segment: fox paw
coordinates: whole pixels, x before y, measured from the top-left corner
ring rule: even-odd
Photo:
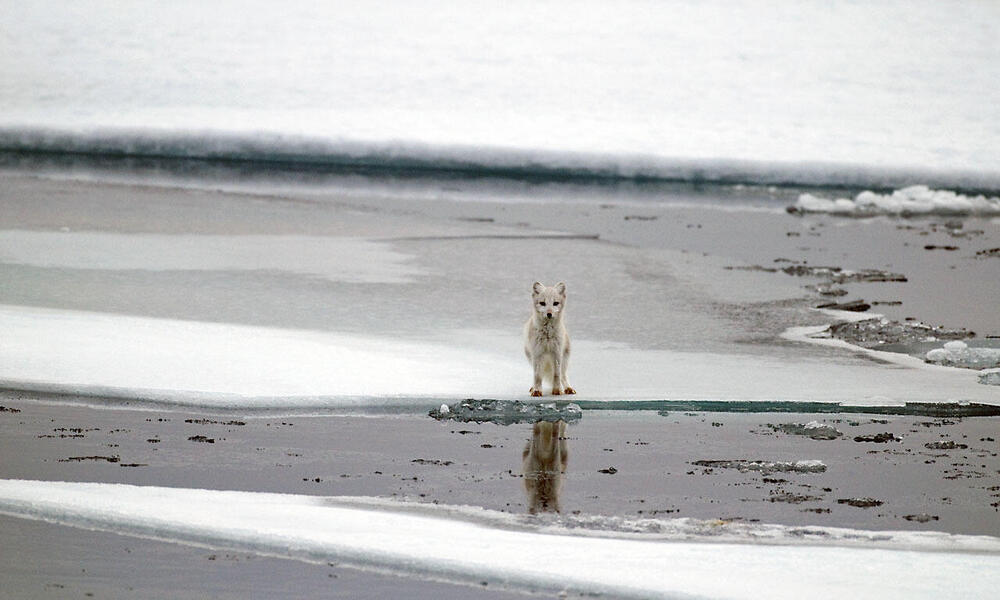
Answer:
[[[539,397],[543,395],[542,394],[541,390],[536,390],[538,389],[531,388],[529,391],[531,396],[535,397]]]
[[[551,392],[551,395],[560,395],[563,393],[562,392],[559,388],[555,387],[554,387]]]
[[[563,391],[564,394],[570,395],[575,394],[577,393],[575,389],[567,386]]]

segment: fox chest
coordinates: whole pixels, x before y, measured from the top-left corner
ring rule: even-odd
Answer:
[[[558,328],[541,327],[535,329],[532,333],[530,341],[536,353],[558,353],[562,348],[564,336],[562,330]]]

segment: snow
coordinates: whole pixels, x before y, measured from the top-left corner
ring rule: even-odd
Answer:
[[[522,354],[519,335],[484,331],[446,331],[432,339],[406,339],[389,335],[366,335],[129,316],[113,314],[0,305],[0,387],[93,398],[234,409],[408,406],[428,410],[443,401],[470,398],[527,399],[525,382],[530,383],[530,368]],[[793,341],[828,344],[870,354],[908,368],[904,369],[821,358],[648,350],[575,338],[574,342],[573,383],[579,393],[573,400],[724,400],[825,401],[855,404],[890,405],[906,402],[968,401],[997,404],[995,390],[978,384],[974,371],[929,365],[914,357],[858,349],[838,340],[816,340],[808,337],[817,327],[785,336]]]
[[[407,283],[424,272],[407,264],[412,257],[390,249],[386,244],[361,238],[278,235],[221,235],[139,234],[87,231],[63,232],[0,230],[0,262],[49,268],[166,271],[172,270],[225,271],[277,270],[339,282],[358,283]]]
[[[989,125],[1000,121],[997,40],[1000,20],[995,3],[975,3],[960,10],[936,1],[760,3],[636,2],[627,8],[602,2],[488,2],[369,5],[353,12],[325,2],[290,6],[266,2],[216,1],[210,14],[191,1],[124,6],[112,0],[64,1],[7,5],[0,50],[0,147],[116,155],[185,156],[450,168],[697,180],[885,186],[924,182],[943,185],[1000,189],[999,133]]]
[[[484,581],[496,586],[553,593],[565,591],[637,598],[802,598],[822,590],[823,596],[849,598],[881,598],[887,594],[914,599],[990,597],[1000,583],[1000,539],[915,532],[867,532],[859,531],[716,524],[722,541],[707,543],[682,541],[714,527],[701,523],[663,521],[666,535],[646,535],[624,530],[639,523],[593,520],[581,535],[554,522],[460,507],[415,506],[375,499],[323,497],[103,484],[0,480],[0,513],[195,545],[226,548],[317,562],[329,562],[478,585]]]
[[[801,195],[793,208],[801,212],[827,213],[851,216],[866,216],[882,214],[907,216],[932,214],[949,215],[993,215],[1000,214],[1000,197],[968,196],[948,190],[934,190],[924,185],[914,185],[883,195],[868,191],[861,192],[853,200],[845,198],[829,199],[818,197],[807,193]]]

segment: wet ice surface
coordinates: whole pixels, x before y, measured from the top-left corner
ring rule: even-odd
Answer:
[[[425,417],[223,417],[129,410],[110,411],[38,403],[7,395],[2,404],[21,411],[0,414],[0,450],[7,458],[0,469],[3,480],[21,477],[292,494],[284,509],[293,512],[323,497],[340,496],[324,504],[325,512],[339,507],[360,511],[350,518],[383,522],[380,511],[387,510],[508,530],[605,538],[648,536],[648,540],[798,545],[875,549],[935,550],[936,571],[958,589],[969,590],[969,581],[953,579],[940,563],[952,560],[951,551],[977,550],[987,555],[964,555],[979,565],[995,555],[999,531],[995,515],[1000,475],[995,418],[937,419],[922,417],[823,417],[819,422],[847,430],[851,436],[819,441],[773,430],[766,415],[689,413],[594,413],[566,429],[569,462],[561,486],[562,513],[529,518],[520,466],[524,444],[532,435],[532,426],[442,422]],[[165,494],[150,489],[149,499],[135,506],[154,506],[159,518],[189,518],[191,511],[171,509]],[[875,435],[888,430],[903,440],[883,449],[854,441],[851,435]],[[114,455],[119,461],[58,462],[64,457]],[[698,463],[721,460],[723,455],[729,462],[762,468],[717,468]],[[192,435],[212,436],[214,445],[191,442]],[[131,491],[108,489],[109,498],[124,499]],[[330,567],[318,566],[302,576],[326,575]],[[956,538],[933,531],[995,536]],[[196,505],[210,507],[214,496],[202,494]],[[271,548],[286,537],[258,541]],[[76,540],[76,530],[64,530],[60,537]],[[173,540],[173,525],[157,530]],[[809,422],[803,415],[789,415],[792,422]],[[99,543],[92,557],[111,550]],[[264,499],[254,515],[275,503]],[[279,521],[266,519],[258,523],[273,528]],[[713,552],[695,545],[684,552]],[[406,501],[397,507],[386,498]],[[433,554],[421,551],[421,561]]]

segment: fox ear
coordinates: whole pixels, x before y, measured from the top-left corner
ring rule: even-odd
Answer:
[[[533,284],[533,293],[535,294],[539,294],[543,291],[544,287],[540,282],[536,281]]]
[[[565,295],[566,293],[566,286],[564,282],[560,282],[556,284],[555,288],[557,292],[561,295]]]

